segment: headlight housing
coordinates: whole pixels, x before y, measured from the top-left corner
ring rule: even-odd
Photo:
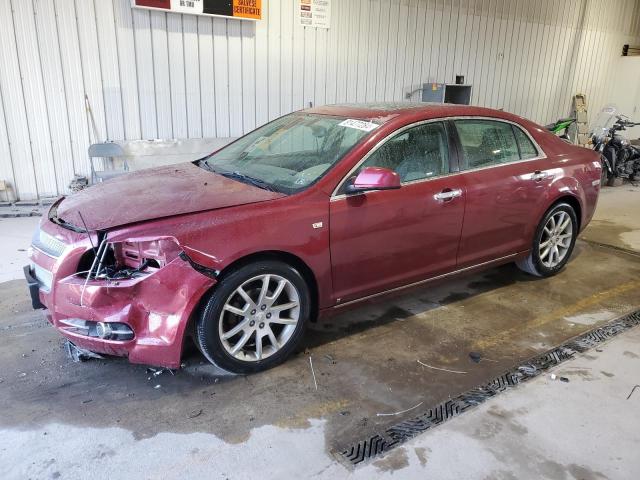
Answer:
[[[180,255],[181,249],[173,239],[166,238],[137,240],[129,240],[114,242],[110,242],[105,238],[96,249],[88,250],[80,261],[77,274],[87,279],[104,280],[121,280],[139,277],[150,274],[162,268]]]

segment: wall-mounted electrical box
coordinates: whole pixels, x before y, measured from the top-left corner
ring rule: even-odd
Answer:
[[[469,105],[471,101],[472,85],[454,84],[432,83],[424,83],[422,91],[422,102],[447,103]]]

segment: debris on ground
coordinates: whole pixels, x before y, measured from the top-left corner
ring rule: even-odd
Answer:
[[[159,389],[162,387],[160,386],[162,385],[158,384],[154,386],[154,389]]]
[[[311,356],[309,356],[309,361],[311,370],[316,392],[318,389],[318,387],[314,370]]]
[[[325,358],[333,365],[337,364],[333,356],[329,355],[330,354],[325,354],[324,357]]]
[[[341,411],[339,414],[342,416],[346,416],[350,415],[350,412],[348,411]]]
[[[197,410],[192,411],[188,414],[188,418],[195,418],[201,415],[203,411],[201,410],[203,409],[199,409]]]
[[[447,369],[433,366],[427,364],[422,362],[419,360],[416,362],[425,367],[436,370],[443,371],[451,373],[460,374],[466,374],[469,372],[464,371],[460,371]]]
[[[473,362],[474,361],[475,363],[479,363],[481,359],[481,355],[477,352],[471,352],[470,351],[469,356]]]
[[[569,378],[562,376],[557,376],[557,375],[552,373],[550,376],[551,381],[552,380],[556,380],[557,379],[561,381],[562,382],[568,383],[570,381]]]
[[[173,370],[168,368],[158,368],[148,367],[145,372],[149,375],[147,379],[150,380],[153,378],[158,376],[168,371],[172,376],[176,376]]]
[[[477,352],[470,352],[469,355],[470,359],[476,363],[480,363],[482,361],[497,363],[499,362],[496,360],[491,359],[487,358],[483,358],[481,354]]]
[[[394,416],[402,414],[408,412],[417,408],[423,404],[425,402],[421,402],[416,405],[412,407],[398,412],[390,413],[377,413],[376,416]]]
[[[67,340],[64,345],[65,350],[67,354],[75,363],[82,362],[86,361],[93,358],[96,359],[103,359],[104,357],[99,354],[79,347]]]
[[[636,388],[640,388],[640,385],[635,385],[632,389],[628,396],[627,395],[627,400],[630,399],[630,398],[636,389]]]

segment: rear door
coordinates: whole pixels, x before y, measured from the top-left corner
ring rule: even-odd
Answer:
[[[552,178],[550,172],[545,170],[548,164],[543,152],[528,134],[516,124],[498,120],[472,118],[453,120],[461,154],[461,167],[467,199],[457,267],[461,268],[486,262],[529,249],[532,241],[532,227],[539,219],[534,218],[545,198],[544,194]]]
[[[454,150],[444,122],[429,122],[401,129],[367,155],[333,196],[330,205],[330,231],[332,271],[335,299],[340,303],[373,294],[454,270],[464,211],[464,194],[459,176],[450,174],[450,151]],[[396,190],[374,191],[352,195],[344,195],[344,185],[363,168],[372,166],[389,168],[400,175],[402,186]]]

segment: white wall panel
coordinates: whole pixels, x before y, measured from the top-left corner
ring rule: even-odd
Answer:
[[[38,191],[41,195],[52,195],[57,192],[55,167],[54,167],[47,107],[45,99],[41,66],[40,50],[37,40],[33,6],[32,2],[23,2],[13,1],[15,36],[24,98],[24,102],[30,134],[31,151]]]
[[[12,200],[16,198],[16,194],[13,190],[13,186],[15,185],[15,179],[13,171],[13,166],[11,160],[11,154],[7,129],[1,91],[0,93],[0,178],[5,179],[7,187],[4,192],[0,192],[0,201]]]
[[[201,87],[200,96],[202,123],[202,134],[204,138],[216,137],[215,85],[213,45],[213,24],[211,18],[200,16],[198,19],[198,38],[200,83]]]
[[[151,23],[151,51],[153,66],[155,96],[157,135],[160,138],[170,138],[174,137],[174,133],[172,105],[171,73],[169,63],[169,46],[167,24],[167,14],[163,12],[150,11]],[[170,15],[172,18],[176,15]]]
[[[136,66],[138,93],[138,100],[141,134],[141,138],[153,139],[158,137],[158,115],[156,107],[156,88],[151,23],[151,12],[146,10],[134,9],[132,13]]]
[[[66,96],[64,82],[62,74],[61,61],[56,23],[48,21],[49,18],[55,18],[54,0],[38,0],[34,2],[37,38],[42,70],[42,79],[46,104],[47,119],[47,126],[50,130],[51,153],[55,175],[55,189],[51,189],[53,194],[64,190],[74,172],[71,148],[69,125],[66,106]]]
[[[198,16],[186,15],[183,18],[183,33],[184,67],[187,123],[188,133],[188,138],[203,138],[202,127],[203,122],[201,104],[201,83],[199,63],[200,54],[198,36]]]
[[[95,8],[95,20],[102,86],[102,93],[104,104],[106,131],[103,133],[107,139],[124,139],[124,124],[122,90],[120,79],[120,65],[118,59],[118,45],[116,33],[113,2],[98,1],[94,2]]]
[[[74,9],[68,7],[68,0],[55,0],[56,19],[62,75],[64,83],[65,93],[66,114],[68,119],[69,129],[69,139],[72,156],[72,165],[74,173],[84,173],[89,171],[89,167],[87,151],[87,145],[91,143],[89,133],[84,96],[85,92],[79,41],[75,13]],[[69,181],[62,176],[61,181]]]
[[[88,174],[87,146],[94,140],[117,139],[238,136],[283,114],[308,106],[328,103],[403,100],[413,91],[411,100],[420,100],[419,87],[426,82],[452,82],[459,73],[473,86],[472,103],[509,110],[544,124],[569,113],[573,93],[586,93],[592,115],[611,100],[616,66],[623,43],[640,44],[640,0],[412,0],[332,0],[331,29],[315,29],[299,25],[296,0],[264,0],[263,20],[257,22],[208,18],[132,9],[129,0],[0,0],[0,175],[22,199],[63,193],[73,174]],[[95,136],[84,109],[84,94],[89,97],[98,132]]]
[[[181,15],[167,15],[167,42],[169,77],[170,95],[171,103],[170,107],[171,117],[172,132],[171,136],[175,138],[188,138],[187,107],[184,50],[184,46]]]
[[[227,20],[228,49],[228,56],[229,72],[228,79],[229,89],[228,93],[229,97],[229,136],[236,137],[243,135],[243,119],[242,115],[243,103],[242,80],[242,21],[238,20]],[[279,95],[275,96],[275,102],[279,103]]]
[[[141,135],[141,119],[140,114],[138,82],[135,45],[135,38],[133,24],[133,14],[129,0],[115,0],[113,4],[116,35],[117,53],[121,94],[124,135],[124,139],[139,139]]]

